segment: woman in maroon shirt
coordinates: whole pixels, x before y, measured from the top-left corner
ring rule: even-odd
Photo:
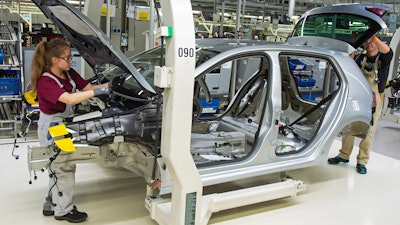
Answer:
[[[81,77],[75,70],[71,69],[72,61],[71,49],[69,43],[60,39],[55,39],[49,42],[42,41],[36,47],[32,62],[32,70],[30,83],[33,91],[37,93],[40,111],[40,117],[38,123],[38,134],[40,145],[45,146],[51,145],[53,141],[48,135],[48,129],[52,124],[56,124],[63,121],[64,118],[73,116],[73,109],[74,105],[95,96],[109,93],[108,83],[99,85],[92,85]],[[70,222],[77,223],[85,221],[88,215],[83,212],[79,212],[73,202],[73,190],[75,182],[75,175],[76,165],[71,163],[65,162],[62,163],[53,161],[48,168],[49,176],[49,190],[44,204],[43,215],[48,216],[55,216],[55,220],[66,220]]]

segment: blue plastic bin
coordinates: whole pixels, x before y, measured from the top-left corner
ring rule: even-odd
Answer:
[[[307,64],[296,58],[289,58],[289,66],[291,71],[298,70],[305,70],[307,66]]]
[[[20,87],[20,75],[18,70],[0,70],[0,95],[19,95]]]
[[[0,64],[4,64],[3,51],[0,45]]]
[[[301,87],[313,87],[315,85],[316,81],[315,79],[311,78],[307,79],[298,79],[298,86]]]
[[[314,101],[316,100],[316,94],[309,94],[303,93],[305,94],[301,94],[301,97],[304,99]]]
[[[220,99],[216,99],[215,98],[211,99],[211,102],[208,102],[204,99],[200,99],[200,102],[203,108],[203,113],[216,113],[219,107],[220,103]]]

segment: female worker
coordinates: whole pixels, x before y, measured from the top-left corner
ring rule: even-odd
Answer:
[[[59,39],[54,39],[48,42],[42,41],[36,46],[31,66],[32,70],[30,83],[33,90],[37,93],[40,111],[40,117],[38,123],[38,133],[39,141],[41,146],[47,146],[52,144],[51,138],[48,138],[48,128],[52,125],[58,122],[62,122],[64,118],[73,116],[73,106],[76,104],[95,96],[109,93],[108,83],[99,85],[92,85],[81,77],[76,71],[71,68],[72,62],[72,58],[70,45],[66,41]],[[83,212],[79,212],[73,202],[73,189],[75,182],[75,175],[76,165],[68,162],[58,163],[52,162],[48,168],[49,174],[49,189],[43,209],[43,215],[48,216],[54,215],[56,220],[66,220],[70,222],[77,223],[85,221],[88,215]]]

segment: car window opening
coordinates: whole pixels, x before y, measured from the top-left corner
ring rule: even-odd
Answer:
[[[208,93],[211,95],[212,101],[208,103],[203,99],[203,113],[199,120],[195,121],[192,127],[191,152],[196,165],[205,165],[235,161],[246,158],[251,152],[255,143],[262,119],[265,103],[267,98],[268,62],[265,57],[253,56],[233,60],[217,66],[201,78],[197,78],[207,87],[202,87],[198,97],[201,101]]]
[[[317,133],[328,105],[336,92],[339,88],[340,83],[336,74],[333,68],[327,60],[321,59],[314,57],[294,56],[292,57],[282,56],[281,60],[282,76],[282,110],[281,119],[279,122],[279,127],[278,142],[275,147],[276,155],[281,156],[301,152],[307,144],[311,142]]]

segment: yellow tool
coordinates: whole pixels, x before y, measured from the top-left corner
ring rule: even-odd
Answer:
[[[50,134],[54,141],[57,147],[63,151],[68,152],[75,152],[76,150],[75,146],[73,145],[72,138],[73,137],[72,133],[68,132],[67,127],[66,128],[65,124],[58,124],[60,125],[53,126],[48,129]]]

